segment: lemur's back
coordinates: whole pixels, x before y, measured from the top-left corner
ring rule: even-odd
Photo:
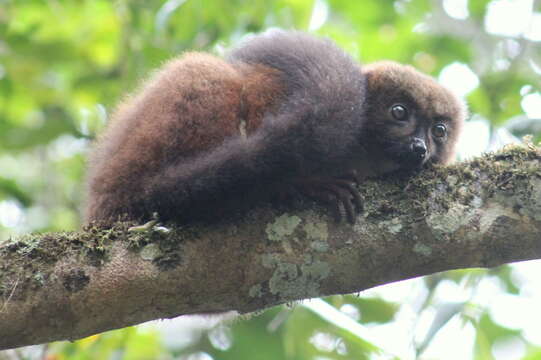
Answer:
[[[299,169],[306,172],[331,166],[345,156],[361,123],[365,84],[358,65],[330,41],[295,32],[283,32],[255,37],[231,52],[226,61],[205,54],[190,53],[169,62],[141,87],[139,91],[120,105],[104,133],[98,141],[89,160],[87,222],[94,220],[109,223],[119,218],[145,220],[156,211],[162,219],[176,218],[183,222],[224,215],[225,208],[241,208],[254,202],[258,195],[249,188],[258,186],[258,193],[294,176]]]

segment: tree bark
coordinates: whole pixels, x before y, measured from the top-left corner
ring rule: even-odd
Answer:
[[[255,209],[248,215],[234,224],[182,227],[155,227],[143,232],[130,230],[128,224],[119,223],[110,229],[90,228],[80,232],[28,235],[6,241],[0,245],[0,349],[67,339],[72,340],[100,332],[160,318],[169,318],[185,314],[212,313],[234,310],[244,313],[298,299],[355,292],[382,284],[450,269],[470,267],[490,267],[514,261],[541,258],[541,149],[530,146],[512,148],[449,167],[431,169],[413,177],[394,175],[360,185],[366,206],[354,225],[333,222],[316,204],[299,204],[296,210],[281,211],[264,207]]]

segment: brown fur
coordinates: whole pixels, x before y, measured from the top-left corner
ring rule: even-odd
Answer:
[[[118,202],[128,202],[135,192],[145,192],[140,180],[172,161],[189,158],[218,146],[230,137],[241,134],[244,128],[250,135],[259,127],[262,117],[282,96],[280,84],[276,78],[274,70],[260,65],[247,65],[237,69],[224,61],[207,54],[189,53],[179,58],[172,60],[143,85],[139,94],[128,99],[119,106],[112,118],[111,123],[99,140],[101,147],[97,146],[89,159],[90,174],[88,179],[90,196],[86,214],[87,219],[103,219],[100,213],[111,199],[97,194],[113,194]],[[191,115],[183,118],[184,113]]]
[[[453,94],[447,89],[443,87],[432,78],[419,72],[411,66],[403,65],[390,61],[381,61],[365,66],[363,70],[367,77],[369,90],[368,95],[369,115],[372,120],[369,125],[370,129],[375,129],[374,133],[381,134],[381,128],[385,128],[389,121],[387,108],[394,103],[404,103],[414,110],[417,119],[417,123],[410,123],[408,127],[390,129],[386,134],[389,138],[397,139],[409,136],[413,130],[413,126],[417,126],[421,123],[427,127],[437,123],[444,123],[449,130],[449,135],[445,140],[445,146],[438,147],[433,137],[427,136],[429,151],[432,151],[431,162],[446,164],[452,161],[455,157],[456,143],[461,132],[464,119],[466,115],[465,105]]]
[[[401,156],[410,152],[412,138],[425,131],[428,153],[423,162],[447,163],[451,159],[464,114],[463,107],[457,99],[433,80],[409,67],[389,62],[381,62],[362,68],[330,41],[295,32],[279,32],[275,34],[255,37],[231,52],[226,60],[199,53],[189,53],[169,62],[144,83],[137,93],[119,106],[106,130],[99,140],[89,160],[87,222],[95,220],[109,223],[123,216],[136,220],[146,220],[156,211],[163,220],[174,219],[182,223],[197,221],[214,221],[228,213],[253,206],[257,200],[273,198],[278,190],[292,187],[307,195],[333,204],[336,210],[339,202],[344,206],[351,222],[355,212],[352,200],[359,209],[360,200],[356,191],[343,177],[353,173],[356,179],[391,171],[403,166]],[[397,124],[390,119],[388,108],[395,102],[405,103],[416,113],[410,124]],[[446,140],[430,137],[430,125],[443,121],[450,129]]]

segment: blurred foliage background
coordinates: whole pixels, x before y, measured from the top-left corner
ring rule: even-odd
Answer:
[[[536,0],[251,0],[147,0],[23,0],[0,0],[0,239],[30,231],[76,230],[80,225],[79,209],[83,200],[85,157],[90,144],[105,124],[116,103],[154,68],[186,50],[210,51],[218,55],[250,33],[260,32],[273,27],[302,29],[330,37],[363,63],[387,58],[410,64],[438,78],[468,100],[471,116],[467,135],[460,148],[464,157],[495,148],[529,133],[541,141],[541,9]],[[337,296],[286,307],[276,307],[248,320],[216,325],[216,321],[186,318],[176,321],[115,331],[78,341],[0,353],[0,359],[44,358],[51,359],[391,359],[390,352],[402,358],[451,359],[541,359],[540,329],[526,320],[518,325],[501,314],[501,307],[516,319],[529,301],[538,303],[533,280],[523,280],[537,269],[530,264],[527,270],[508,266],[493,270],[461,270],[370,290],[359,295]]]

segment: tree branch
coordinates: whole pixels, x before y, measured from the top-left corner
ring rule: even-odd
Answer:
[[[7,241],[0,245],[0,349],[59,340],[73,339],[158,318],[169,318],[184,314],[211,313],[235,310],[243,313],[294,300],[340,293],[351,293],[390,282],[454,268],[494,266],[514,261],[541,258],[541,149],[530,147],[515,147],[451,167],[428,170],[413,178],[391,176],[376,182],[367,182],[361,186],[366,208],[355,225],[335,224],[314,204],[302,210],[281,212],[267,208],[257,209],[237,224],[200,227],[171,228],[169,232],[154,228],[146,232],[128,231],[128,225],[121,223],[108,230],[91,228],[81,232],[29,235]]]

